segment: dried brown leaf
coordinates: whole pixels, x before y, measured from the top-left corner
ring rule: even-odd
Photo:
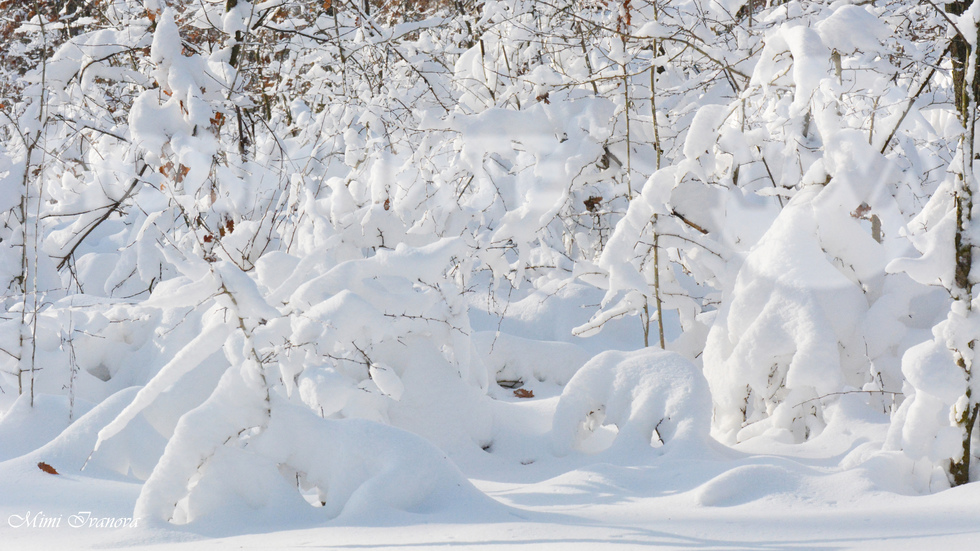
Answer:
[[[591,196],[584,201],[585,206],[588,211],[593,213],[598,211],[600,204],[604,197],[598,196]]]

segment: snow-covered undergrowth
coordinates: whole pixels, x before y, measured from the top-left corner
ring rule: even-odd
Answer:
[[[663,448],[663,452],[699,455],[707,446],[710,423],[710,408],[706,384],[698,368],[678,354],[657,350],[646,349],[631,353],[608,351],[596,356],[580,369],[565,387],[556,407],[552,432],[553,450],[560,455],[566,455],[574,448],[580,448],[592,437],[596,429],[608,425],[614,426],[616,434],[610,446],[621,454],[627,449],[639,453],[652,446]]]
[[[309,527],[471,521],[576,523],[567,509],[605,503],[591,522],[608,522],[632,500],[693,515],[709,509],[854,505],[942,491],[975,480],[980,393],[971,377],[977,326],[974,211],[976,91],[968,90],[977,61],[959,27],[976,26],[980,11],[955,1],[950,15],[919,2],[568,1],[483,0],[476,2],[94,0],[86,3],[0,3],[0,167],[0,481],[4,514],[38,506],[67,516],[106,504],[101,518],[140,518],[143,541]]]

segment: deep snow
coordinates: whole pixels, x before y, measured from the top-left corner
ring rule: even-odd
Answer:
[[[587,453],[577,452],[561,457],[554,455],[548,435],[561,388],[539,380],[534,398],[520,399],[502,388],[494,402],[495,439],[482,454],[455,458],[478,493],[463,482],[434,496],[414,512],[387,508],[384,493],[375,493],[352,514],[329,521],[311,506],[303,517],[290,508],[262,510],[262,517],[249,518],[247,510],[233,510],[205,522],[181,527],[138,521],[137,526],[97,527],[100,519],[131,518],[141,484],[105,468],[111,458],[95,453],[84,471],[78,471],[99,430],[134,394],[135,388],[96,407],[47,444],[17,458],[23,449],[3,447],[5,461],[0,464],[0,538],[4,550],[120,548],[149,549],[273,549],[306,548],[338,549],[441,548],[494,549],[517,545],[528,548],[575,549],[659,547],[673,549],[910,549],[971,548],[980,538],[975,512],[980,504],[980,490],[975,484],[922,496],[901,495],[903,477],[879,452],[888,421],[867,415],[867,408],[848,396],[829,409],[830,423],[822,435],[804,444],[790,445],[758,437],[730,449],[706,439],[696,453],[664,453],[665,447],[596,449],[612,443],[613,433]],[[11,410],[0,422],[5,441],[36,445],[49,437],[37,428],[67,414],[67,401],[45,396],[33,411]],[[40,460],[59,467],[59,476],[43,473],[36,465]],[[445,481],[454,477],[429,465],[416,465]],[[29,514],[40,521],[36,527],[22,526]],[[406,490],[395,476],[390,494]],[[61,519],[58,527],[41,527],[45,519]],[[74,528],[89,511],[88,526]],[[11,438],[13,428],[21,428],[20,440]],[[256,481],[242,481],[242,489]]]

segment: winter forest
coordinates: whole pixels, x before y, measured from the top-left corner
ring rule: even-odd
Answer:
[[[980,325],[980,200],[978,124],[980,3],[887,0],[0,0],[0,540],[4,549],[160,546],[187,550],[208,542],[443,547],[457,541],[482,550],[516,543],[563,549],[660,545],[669,548],[923,548],[977,542],[980,468],[980,384],[971,374]]]

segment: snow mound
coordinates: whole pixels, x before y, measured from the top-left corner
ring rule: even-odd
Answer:
[[[552,450],[559,455],[566,455],[583,444],[602,425],[613,425],[619,430],[611,446],[622,451],[648,448],[652,445],[663,448],[662,452],[685,447],[691,454],[708,444],[711,406],[706,381],[698,368],[678,354],[657,349],[644,349],[632,352],[607,351],[596,356],[578,371],[565,388],[559,400],[552,425]]]
[[[60,473],[102,478],[132,477],[145,479],[163,451],[164,439],[140,416],[131,424],[131,429],[113,441],[98,453],[92,454],[98,432],[120,413],[133,399],[139,388],[131,387],[116,393],[89,410],[42,446],[9,460],[9,465],[27,466],[34,471],[36,463],[44,461]],[[56,396],[40,395],[36,401],[36,415],[47,418],[59,413],[65,414],[63,420],[67,421],[67,399],[62,405]],[[30,426],[21,429],[13,443],[34,431]],[[56,411],[63,405],[66,409],[61,412]]]
[[[70,407],[68,397],[44,394],[38,394],[33,408],[30,403],[30,395],[23,394],[18,397],[9,410],[0,416],[0,462],[21,456],[39,448],[52,440],[67,427],[70,421]],[[85,410],[91,405],[82,405]]]
[[[343,523],[389,522],[404,515],[428,515],[448,512],[458,517],[461,511],[483,518],[505,508],[474,488],[438,448],[424,439],[404,430],[362,419],[331,420],[320,418],[307,408],[276,401],[268,425],[261,433],[248,439],[248,446],[226,445],[217,449],[202,468],[196,481],[169,520],[201,533],[254,531],[263,527],[302,526],[316,525],[333,518]]]
[[[848,216],[836,215],[819,200],[822,187],[810,186],[797,194],[750,253],[740,268],[728,301],[718,312],[704,348],[704,372],[711,386],[714,403],[714,424],[720,438],[730,443],[741,442],[769,431],[801,442],[823,431],[826,422],[819,397],[842,391],[848,385],[859,387],[869,380],[865,348],[867,341],[860,338],[858,322],[866,315],[870,304],[864,290],[874,281],[870,274],[880,273],[881,263],[876,259],[877,244],[869,237],[841,233],[841,228],[854,223]],[[856,253],[828,253],[845,241]],[[850,259],[846,269],[835,263],[838,256]],[[864,289],[847,276],[864,278]]]
[[[696,493],[697,502],[702,506],[725,507],[744,504],[776,494],[793,494],[799,489],[801,482],[800,474],[784,467],[772,465],[743,465],[727,471],[706,483]]]

